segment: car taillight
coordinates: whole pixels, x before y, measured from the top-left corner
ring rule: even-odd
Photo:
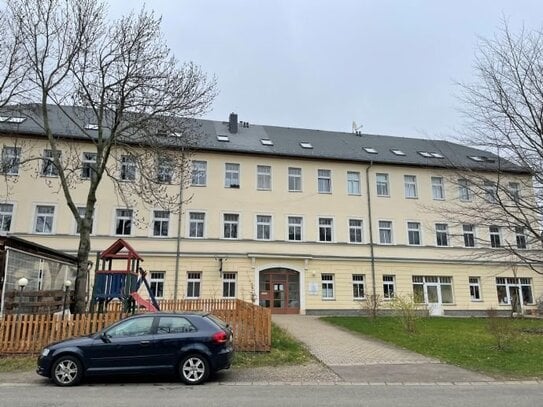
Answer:
[[[227,342],[228,340],[228,335],[223,331],[219,331],[212,335],[212,342],[218,344],[222,344]]]

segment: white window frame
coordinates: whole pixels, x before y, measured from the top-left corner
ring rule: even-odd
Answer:
[[[482,297],[481,282],[481,278],[476,276],[471,276],[468,278],[469,284],[470,294],[470,298],[471,302],[481,302],[483,301]]]
[[[386,300],[391,300],[395,298],[396,289],[395,284],[395,275],[384,275],[382,276],[383,284],[383,299]]]
[[[417,182],[416,175],[404,175],[404,188],[405,198],[408,199],[418,199]]]
[[[520,183],[515,181],[514,181],[508,183],[508,190],[510,197],[511,201],[512,201],[519,204],[521,196]]]
[[[379,244],[384,245],[393,245],[394,241],[393,227],[393,223],[391,220],[381,219],[378,222]],[[389,233],[390,241],[388,242],[383,241],[381,233],[383,231],[389,231]],[[388,227],[384,225],[382,225],[382,222],[385,222],[389,224]]]
[[[151,211],[152,220],[151,225],[151,237],[165,238],[169,237],[170,233],[170,229],[171,211],[158,208]],[[155,234],[155,225],[158,221],[160,224],[160,228],[161,234]],[[157,217],[157,212],[162,212],[162,214],[168,213],[168,217]],[[162,234],[164,222],[166,225],[167,231],[166,236]]]
[[[260,240],[269,241],[273,239],[273,216],[270,214],[256,214],[255,219],[255,239]],[[267,229],[268,237],[263,237]]]
[[[0,232],[2,233],[6,233],[10,232],[13,227],[14,215],[15,210],[15,206],[13,203],[9,202],[4,202],[0,204]],[[4,227],[5,222],[9,217],[9,227],[5,230]],[[11,207],[11,211],[4,210],[3,206],[9,206]]]
[[[348,242],[354,244],[362,244],[364,241],[364,237],[363,220],[358,218],[349,218],[348,221]],[[359,235],[360,240],[352,240],[353,236],[352,232],[354,232],[356,237],[358,237]],[[353,221],[358,223],[360,224],[355,225],[351,224]]]
[[[59,169],[55,165],[54,160],[54,156],[55,152],[51,149],[44,149],[43,152],[40,175],[46,177],[58,177],[59,173]],[[60,161],[61,154],[62,152],[60,150],[56,150]]]
[[[113,235],[118,236],[133,236],[135,231],[134,218],[134,210],[131,208],[115,208],[114,211],[114,216]],[[118,234],[117,231],[118,221],[122,219],[125,220],[130,220],[130,233],[128,234]],[[118,211],[130,211],[131,215],[130,217],[124,215],[120,217],[119,217]]]
[[[240,163],[225,163],[225,185],[224,183],[225,188],[233,188],[240,189]]]
[[[169,157],[159,156],[156,162],[156,174],[158,183],[170,184],[173,182],[174,174],[174,164],[173,160]]]
[[[206,236],[206,225],[207,215],[205,211],[194,210],[190,210],[187,215],[188,222],[187,223],[187,234],[188,238],[193,239],[204,239]],[[193,215],[203,215],[203,219],[193,219]],[[195,225],[194,231],[196,232],[193,236],[192,232],[193,230],[193,225]],[[199,231],[201,226],[201,237]]]
[[[347,194],[349,195],[360,196],[361,194],[361,179],[360,172],[356,171],[347,171]]]
[[[225,212],[223,213],[222,214],[222,237],[223,239],[232,240],[236,240],[240,239],[241,230],[240,227],[240,219],[241,217],[239,213],[233,212]],[[225,228],[227,224],[230,225],[235,225],[236,235],[235,237],[227,237],[225,232],[226,232]],[[229,215],[234,216],[235,216],[237,220],[226,220],[225,217]],[[232,230],[231,228],[230,231]]]
[[[257,165],[257,190],[264,191],[272,191],[272,167],[268,165]]]
[[[487,203],[489,203],[493,204],[497,203],[497,187],[495,182],[491,181],[484,181],[483,186],[483,187],[485,194],[484,198]]]
[[[462,224],[462,230],[464,247],[467,248],[471,248],[476,247],[476,228],[474,224]],[[473,245],[471,246],[466,245],[466,236],[469,236],[467,235],[472,235]],[[466,226],[471,227],[471,231],[466,231]]]
[[[531,305],[535,304],[535,299],[533,287],[533,279],[524,277],[496,277],[496,292],[498,297],[498,301],[499,305],[511,305],[511,288],[517,288],[519,292],[519,300],[521,308],[527,305]],[[522,287],[529,287],[532,300],[531,302],[524,301],[524,295],[522,291]],[[506,297],[500,299],[499,293],[498,291],[500,286],[504,287],[506,291],[505,290]]]
[[[469,202],[473,199],[471,190],[469,180],[462,178],[463,179],[458,179],[458,186],[459,200],[463,202]]]
[[[366,299],[365,280],[365,275],[361,274],[352,274],[353,301],[357,301],[364,300]],[[360,295],[360,290],[362,293],[362,295]]]
[[[149,286],[153,294],[156,299],[160,299],[164,298],[165,276],[165,271],[150,271],[149,274],[150,278],[149,279]],[[159,295],[159,291],[162,291],[162,295]],[[161,287],[161,290],[158,288]]]
[[[329,169],[317,169],[317,185],[319,194],[332,194],[332,171]]]
[[[222,277],[222,298],[237,298],[237,272],[223,272]],[[233,286],[233,296],[231,292]]]
[[[202,273],[195,271],[188,271],[187,274],[187,289],[186,293],[187,295],[186,299],[197,299],[201,297],[202,293],[201,291],[202,287],[201,280],[202,282]]]
[[[406,225],[407,229],[407,241],[408,245],[413,246],[421,246],[422,244],[422,231],[421,222],[415,221],[407,221]],[[412,243],[411,240],[411,233],[417,233],[418,237],[418,243]],[[414,225],[418,225],[417,226],[416,228],[410,227]]]
[[[303,227],[304,223],[304,219],[303,216],[295,215],[290,215],[288,216],[287,217],[287,233],[286,240],[288,241],[295,242],[299,242],[303,241],[304,237],[304,231]],[[292,239],[290,238],[291,234],[290,232],[291,228],[299,229],[299,231],[300,239]],[[295,219],[293,218],[299,219],[301,223],[291,222],[291,219]]]
[[[120,162],[119,177],[121,181],[128,182],[134,182],[137,177],[137,166],[136,159],[133,155],[125,154],[120,156]]]
[[[527,237],[525,232],[525,228],[521,226],[517,226],[516,228],[515,226],[515,237],[516,245],[517,249],[524,250],[528,248],[528,246]]]
[[[334,219],[333,217],[323,216],[319,216],[317,220],[317,227],[318,237],[317,241],[321,243],[330,243],[334,242]],[[330,240],[321,240],[321,228],[328,230],[330,235]],[[328,224],[321,224],[321,220],[324,221],[330,221],[330,223]],[[326,237],[329,233],[325,233]]]
[[[91,179],[93,171],[96,167],[97,153],[93,152],[82,152],[81,167],[81,173],[80,178],[86,180]],[[86,173],[86,172],[88,172],[88,177]]]
[[[288,191],[291,192],[302,192],[302,168],[296,167],[288,167]],[[295,173],[298,172],[299,170],[299,173]],[[293,186],[293,188],[290,187]],[[295,170],[293,171],[290,170]],[[295,187],[300,187],[298,188]]]
[[[432,176],[431,179],[432,195],[432,199],[435,200],[445,200],[445,193],[444,178],[440,176]]]
[[[197,186],[202,187],[207,185],[207,161],[199,160],[192,161],[191,182],[191,186]]]
[[[21,156],[21,148],[12,146],[5,146],[2,148],[1,157],[2,167],[1,171],[7,175],[18,175],[19,171]]]
[[[55,233],[57,206],[53,204],[35,204],[34,211],[34,217],[32,229],[32,233],[37,234],[49,235]],[[46,219],[50,219],[50,230],[46,231],[44,229],[38,232],[38,218],[43,216],[43,225],[47,223]],[[52,213],[39,213],[40,208],[51,208],[53,209]]]
[[[447,305],[454,305],[455,301],[455,297],[453,280],[452,276],[429,276],[413,275],[412,278],[413,294],[415,297],[415,291],[414,286],[418,285],[422,286],[423,290],[423,303],[429,304],[428,299],[428,287],[437,287],[437,291],[438,301],[434,304]],[[451,302],[443,302],[443,293],[442,295],[443,286],[450,286]]]
[[[376,173],[376,191],[378,197],[390,197],[390,183],[389,174],[387,173]]]
[[[335,300],[335,275],[331,273],[321,273],[321,299],[325,301],[330,300]]]
[[[502,237],[501,232],[502,228],[498,226],[494,225],[490,225],[492,226],[489,226],[489,243],[491,248],[497,248],[495,249],[502,248],[503,246],[502,241]]]
[[[446,223],[435,223],[435,228],[436,246],[439,247],[449,247],[451,246],[449,229],[449,225]],[[440,243],[440,240],[442,243],[443,239],[443,235],[445,240],[445,244]]]

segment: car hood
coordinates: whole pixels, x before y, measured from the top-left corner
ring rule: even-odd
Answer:
[[[88,345],[92,344],[95,340],[93,335],[77,337],[72,338],[52,343],[46,346],[48,348],[52,350],[60,348],[69,347],[74,347]]]

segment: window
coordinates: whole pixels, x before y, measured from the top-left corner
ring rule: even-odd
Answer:
[[[289,167],[288,170],[288,187],[290,192],[297,192],[302,191],[302,170],[301,168],[297,168]]]
[[[223,298],[235,298],[236,296],[236,273],[232,273],[228,272],[229,273],[223,273]]]
[[[388,174],[381,173],[377,173],[379,174],[376,174],[376,179],[377,195],[380,196],[384,196],[388,197],[389,195],[389,178]]]
[[[2,150],[2,158],[1,156],[2,164],[2,173],[10,175],[17,175],[19,170],[20,163],[21,149],[16,147],[10,147],[4,146]]]
[[[318,192],[321,193],[331,193],[331,170],[322,169],[318,169]]]
[[[431,153],[426,151],[418,151],[418,154],[426,158],[431,158],[433,157]]]
[[[191,184],[194,186],[205,186],[207,182],[207,161],[192,161],[192,179]]]
[[[272,140],[268,139],[262,139],[260,140],[262,145],[269,146],[273,146],[274,144]]]
[[[43,153],[41,175],[44,176],[58,176],[59,170],[54,162],[54,158],[55,152],[52,150],[45,149]],[[61,152],[57,150],[56,154],[59,160],[60,158]]]
[[[205,214],[206,213],[200,212],[189,212],[189,238],[204,238]]]
[[[132,224],[133,210],[129,209],[116,209],[116,224],[115,235],[131,235],[132,229]]]
[[[489,181],[485,181],[483,187],[485,194],[485,200],[489,203],[495,203],[497,202],[496,189],[496,184],[493,182]]]
[[[362,243],[362,220],[358,219],[349,219],[349,242],[352,243]]]
[[[151,335],[153,320],[154,322],[154,315],[149,317],[142,317],[135,319],[130,319],[122,322],[118,324],[107,330],[108,337],[115,338],[141,336]]]
[[[163,298],[164,292],[164,286],[165,272],[153,271],[150,274],[150,281],[149,279],[150,287],[151,291],[154,296],[154,297],[158,299]]]
[[[393,275],[383,275],[383,298],[387,300],[393,299],[395,296],[395,276]]]
[[[409,245],[421,245],[421,226],[419,222],[409,222],[407,223],[408,235],[408,241]]]
[[[78,213],[80,218],[83,218],[85,215],[86,208],[84,207],[78,207]],[[91,218],[90,233],[93,233],[94,221],[94,215],[92,219]],[[76,221],[76,232],[74,233],[79,234],[80,232],[80,228],[78,223]]]
[[[321,278],[322,298],[323,299],[327,300],[334,299],[334,275],[332,274],[321,274]]]
[[[353,274],[352,276],[353,294],[353,299],[356,300],[360,300],[365,299],[364,280],[364,275],[358,274]]]
[[[520,199],[520,184],[517,182],[510,182],[509,185],[509,195],[511,200],[516,203],[519,203]]]
[[[271,240],[271,225],[272,217],[268,215],[256,215],[257,240]]]
[[[200,272],[189,272],[187,276],[187,298],[199,298],[200,296],[201,274]]]
[[[156,335],[173,334],[196,332],[197,329],[190,321],[183,317],[177,316],[168,317],[164,316],[161,316],[157,325]]]
[[[11,230],[11,226],[13,213],[13,204],[0,204],[0,231],[3,232],[8,232]]]
[[[360,173],[358,172],[353,172],[349,171],[348,173],[347,171],[347,191],[349,195],[360,195],[361,193],[360,182]]]
[[[489,228],[490,244],[492,248],[497,248],[501,247],[501,232],[499,227],[495,226],[490,226]]]
[[[406,156],[406,153],[401,150],[397,149],[391,149],[390,151],[394,154],[398,156]]]
[[[436,223],[438,224],[435,224],[436,234],[436,245],[439,246],[449,246],[448,225],[446,224],[440,223]]]
[[[427,303],[449,304],[453,303],[452,277],[426,276],[412,276],[413,290],[413,295],[416,302],[429,304]]]
[[[408,198],[417,198],[417,191],[416,176],[410,175],[404,175],[405,197]]]
[[[480,278],[478,277],[469,277],[469,281],[470,295],[471,301],[481,301],[481,297]]]
[[[527,247],[527,241],[524,229],[523,227],[515,227],[516,240],[516,244],[518,249],[526,249]]]
[[[224,238],[229,239],[238,239],[239,215],[237,214],[223,214],[223,220]]]
[[[226,135],[217,135],[217,140],[220,142],[229,142],[229,137]]]
[[[291,241],[301,241],[302,239],[302,231],[303,221],[302,217],[294,216],[289,216],[288,219],[288,240]]]
[[[434,200],[444,200],[445,198],[444,189],[443,178],[441,177],[431,177],[432,192],[432,196]]]
[[[313,145],[309,142],[300,142],[300,146],[305,149],[313,149]]]
[[[271,190],[271,166],[267,166],[259,165],[257,167],[257,189],[260,190]]]
[[[379,221],[379,240],[380,244],[392,244],[392,222],[390,221]]]
[[[124,181],[135,181],[136,177],[136,161],[134,156],[128,155],[121,155],[121,162],[120,179]]]
[[[53,227],[55,208],[54,206],[38,205],[36,208],[36,216],[34,226],[34,232],[42,234],[49,234],[53,233]]]
[[[170,211],[160,210],[153,210],[153,236],[162,237],[166,237],[168,236],[170,216]]]
[[[472,195],[468,180],[464,179],[459,179],[458,182],[459,193],[459,197],[460,201],[465,201],[463,202],[471,201],[472,199]]]
[[[235,163],[225,163],[225,188],[240,188],[240,165]]]
[[[463,227],[464,246],[467,247],[475,247],[475,229],[474,225],[470,224],[465,224],[461,226]]]
[[[532,278],[510,278],[498,277],[496,280],[498,300],[500,305],[508,305],[533,304],[534,302],[532,291]]]
[[[96,166],[97,154],[92,152],[83,152],[82,158],[81,179],[90,179],[96,170]]]
[[[378,152],[375,148],[369,147],[363,147],[363,148],[367,153],[372,154],[378,154]]]
[[[173,179],[173,172],[174,164],[172,159],[167,157],[160,157],[157,161],[156,167],[157,175],[157,182],[162,183],[171,183]]]
[[[333,219],[331,218],[319,218],[319,241],[322,242],[331,242],[332,240],[333,228]]]

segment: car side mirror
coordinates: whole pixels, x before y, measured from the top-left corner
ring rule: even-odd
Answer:
[[[111,342],[110,337],[106,332],[104,332],[100,335],[100,339],[105,343],[109,343]]]

